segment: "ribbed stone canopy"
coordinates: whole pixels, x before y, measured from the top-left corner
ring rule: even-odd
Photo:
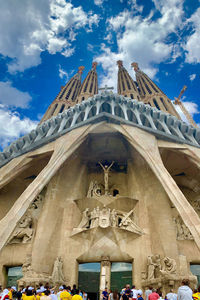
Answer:
[[[82,126],[89,123],[96,123],[103,120],[108,122],[120,124],[120,123],[138,127],[155,135],[157,138],[183,144],[183,143],[198,147],[200,146],[200,129],[195,128],[176,118],[176,117],[145,104],[117,94],[110,93],[105,91],[101,94],[96,95],[72,107],[44,122],[28,134],[18,139],[6,148],[4,150],[0,155],[0,167],[4,165],[14,158],[40,147],[54,140],[75,128]]]

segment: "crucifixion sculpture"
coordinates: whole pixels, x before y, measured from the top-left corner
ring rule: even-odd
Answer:
[[[109,193],[109,182],[108,184],[109,180],[109,174],[110,170],[114,163],[114,161],[111,161],[113,162],[109,165],[111,166],[105,165],[103,166],[100,161],[99,164],[102,168],[104,172],[104,181],[105,191],[105,195],[108,195]]]

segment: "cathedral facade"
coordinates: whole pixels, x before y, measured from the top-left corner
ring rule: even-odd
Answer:
[[[4,286],[8,285],[9,270],[13,268],[21,269],[21,275],[18,279],[18,286],[35,285],[47,282],[58,285],[64,283],[71,285],[75,283],[87,290],[87,278],[81,277],[81,268],[85,265],[95,264],[99,266],[97,277],[93,273],[88,289],[92,286],[92,279],[96,278],[96,288],[86,291],[97,294],[106,287],[114,287],[112,267],[118,265],[129,266],[129,272],[123,283],[134,283],[139,288],[145,289],[149,285],[167,292],[172,288],[176,289],[184,278],[189,278],[193,288],[197,283],[197,275],[192,270],[200,265],[200,129],[185,123],[181,120],[171,101],[149,77],[141,71],[136,63],[132,64],[136,74],[135,82],[123,66],[122,61],[118,61],[118,91],[115,95],[107,86],[98,93],[97,63],[93,63],[92,68],[81,84],[81,77],[84,67],[80,67],[78,73],[64,86],[48,109],[37,128],[14,142],[0,154],[0,284]],[[85,268],[85,275],[89,276]],[[123,282],[120,278],[119,285]]]

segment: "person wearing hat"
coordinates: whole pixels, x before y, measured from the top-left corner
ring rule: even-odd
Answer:
[[[0,294],[1,298],[1,300],[4,300],[9,299],[8,292],[9,294],[9,290],[8,289],[4,289],[2,293]]]
[[[17,290],[15,286],[10,287],[12,288],[8,288],[9,292],[8,294],[9,298],[9,300],[12,300],[13,296],[13,292],[16,291],[17,291]]]
[[[63,286],[61,285],[59,288],[59,293],[58,291],[57,296],[58,300],[60,300],[60,294],[61,294],[63,290]]]
[[[142,291],[140,290],[138,290],[137,295],[137,300],[144,300],[142,296]]]

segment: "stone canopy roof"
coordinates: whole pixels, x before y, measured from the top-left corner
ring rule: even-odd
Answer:
[[[3,152],[0,153],[0,168],[14,158],[40,147],[56,139],[71,130],[89,123],[96,123],[104,120],[108,122],[120,124],[121,123],[137,127],[149,132],[156,136],[157,138],[183,144],[183,143],[198,147],[200,147],[200,129],[195,128],[176,118],[176,117],[145,104],[121,95],[105,92],[98,94],[72,107],[44,122],[28,134],[18,139],[5,148]]]

